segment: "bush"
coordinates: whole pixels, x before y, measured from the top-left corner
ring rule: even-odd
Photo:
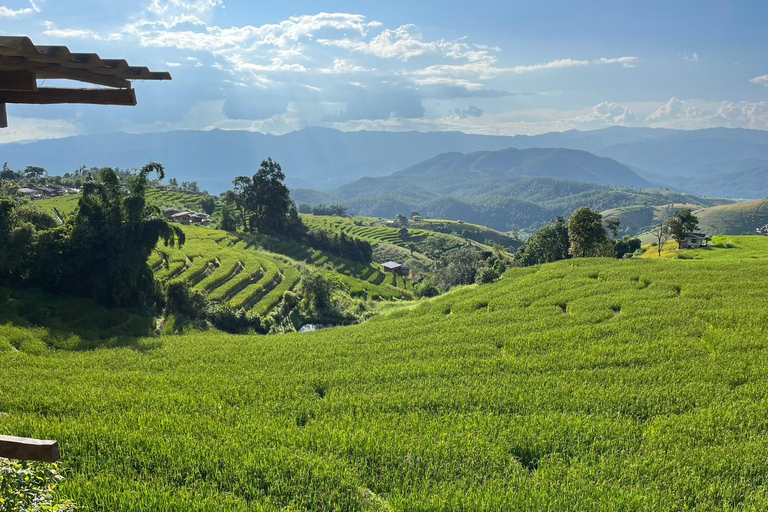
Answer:
[[[0,509],[4,511],[29,511],[64,512],[77,510],[70,500],[61,500],[57,493],[57,488],[64,480],[57,464],[29,463],[0,459]]]
[[[233,334],[243,334],[250,331],[263,332],[263,328],[261,320],[257,315],[250,314],[243,309],[235,310],[227,304],[223,303],[210,303],[206,311],[206,318],[213,326],[220,330]]]

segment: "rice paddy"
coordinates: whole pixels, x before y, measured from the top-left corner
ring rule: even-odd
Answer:
[[[82,351],[49,348],[43,330],[7,325],[0,337],[0,433],[60,440],[67,481],[60,491],[87,510],[231,511],[324,510],[565,510],[765,510],[768,506],[768,400],[767,269],[768,237],[730,237],[706,251],[686,251],[691,257],[662,260],[584,259],[510,270],[498,284],[467,287],[409,307],[400,307],[357,326],[275,336],[232,336],[211,332],[137,339],[131,346]],[[188,252],[197,287],[205,288],[208,253],[196,254]],[[260,268],[262,280],[273,272],[262,255],[247,271],[222,260],[217,268],[238,275]],[[220,292],[236,297],[254,283]]]

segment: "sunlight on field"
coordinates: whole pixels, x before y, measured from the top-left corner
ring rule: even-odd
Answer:
[[[693,261],[575,260],[509,271],[500,283],[463,289],[409,308],[395,309],[362,325],[303,334],[254,337],[201,333],[152,339],[130,348],[79,351],[49,350],[42,345],[27,353],[15,330],[0,360],[0,427],[4,433],[59,439],[69,477],[62,491],[85,508],[104,510],[383,510],[615,510],[766,509],[768,500],[761,489],[768,470],[768,349],[765,331],[768,284],[763,278],[768,237],[724,237]],[[21,329],[30,347],[38,331]]]

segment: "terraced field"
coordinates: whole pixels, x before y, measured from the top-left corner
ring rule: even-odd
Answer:
[[[171,207],[202,212],[202,196],[182,192],[168,191],[163,191],[156,189],[151,189],[147,191],[147,200],[162,208],[167,207]],[[59,197],[34,201],[34,205],[49,211],[56,209],[63,214],[72,212],[76,207],[81,196],[80,194],[70,194],[70,195]],[[217,202],[216,213],[220,212],[221,204]]]
[[[233,336],[210,332],[136,339],[129,347],[84,351],[50,350],[46,333],[11,323],[0,334],[0,433],[59,440],[67,479],[60,491],[86,510],[133,511],[444,511],[759,511],[768,509],[768,337],[766,323],[768,237],[734,237],[711,249],[689,251],[694,259],[577,259],[508,271],[499,283],[468,287],[383,314],[361,325],[279,336]],[[0,294],[0,319],[9,306]]]
[[[223,231],[203,227],[184,226],[187,242],[181,249],[171,249],[160,245],[148,262],[162,282],[179,281],[188,283],[192,288],[201,292],[210,300],[226,302],[237,309],[244,308],[259,315],[266,315],[280,300],[284,292],[294,289],[299,279],[299,262],[285,255],[254,249],[253,243]],[[368,265],[366,270],[359,269],[359,277],[351,273],[340,278],[352,296],[361,296],[373,299],[390,299],[402,297],[402,292],[386,284],[384,274]],[[309,262],[319,266],[329,259],[319,251],[303,248],[304,252],[312,252]],[[300,249],[295,249],[297,256]]]
[[[303,215],[302,218],[305,223],[309,225],[315,225],[337,233],[344,233],[347,235],[364,240],[375,246],[380,243],[385,243],[405,247],[412,243],[417,243],[422,242],[429,236],[435,236],[435,234],[424,230],[409,230],[409,235],[404,237],[400,237],[400,228],[377,226],[357,226],[350,219],[339,217]]]

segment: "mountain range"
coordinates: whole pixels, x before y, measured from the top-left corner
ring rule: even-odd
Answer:
[[[486,225],[503,231],[515,228],[534,229],[560,215],[568,216],[579,206],[589,206],[600,210],[637,205],[655,205],[669,203],[682,203],[704,206],[720,204],[724,201],[652,188],[652,184],[627,167],[609,158],[596,156],[585,151],[556,148],[532,148],[522,150],[512,148],[498,151],[486,151],[464,154],[455,152],[443,154],[384,177],[365,177],[330,191],[292,189],[292,196],[298,203],[344,203],[351,213],[371,216],[390,217],[415,211],[427,217],[453,219]]]
[[[289,186],[329,190],[366,176],[377,177],[387,175],[447,152],[470,153],[505,149],[554,148],[577,149],[613,159],[629,168],[647,182],[677,190],[723,197],[760,198],[768,196],[768,183],[763,179],[764,173],[755,170],[768,166],[768,131],[718,128],[691,131],[643,128],[612,127],[600,130],[556,132],[532,136],[504,136],[474,135],[457,132],[343,132],[322,128],[309,128],[279,136],[243,131],[175,131],[147,134],[113,133],[0,145],[0,159],[15,169],[37,164],[55,174],[71,171],[82,165],[133,168],[154,160],[166,165],[168,176],[183,180],[198,180],[200,186],[214,192],[226,190],[235,176],[254,173],[261,160],[270,157],[280,162],[287,174]],[[581,179],[572,171],[564,172],[572,179]]]

